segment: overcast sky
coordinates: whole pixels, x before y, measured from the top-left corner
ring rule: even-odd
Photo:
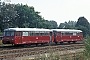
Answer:
[[[32,6],[36,9],[34,10],[37,11],[42,12],[39,14],[43,17],[45,18],[43,19],[49,20],[53,20],[57,22],[58,24],[62,23],[66,21],[68,22],[69,20],[76,21],[77,21],[79,17],[84,16],[90,23],[90,0],[11,0],[11,3],[15,3],[18,4],[16,3],[29,4],[27,5]]]

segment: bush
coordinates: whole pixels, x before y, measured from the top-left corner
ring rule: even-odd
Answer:
[[[2,40],[0,40],[0,45],[2,45]]]
[[[85,51],[84,52],[86,57],[90,59],[90,36],[86,36],[86,38],[84,40],[85,47]]]
[[[0,36],[3,36],[3,32],[0,32]]]

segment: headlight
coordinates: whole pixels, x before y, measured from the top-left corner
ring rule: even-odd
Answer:
[[[14,40],[13,38],[12,40]]]

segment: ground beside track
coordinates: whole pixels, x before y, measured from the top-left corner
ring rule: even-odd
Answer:
[[[43,58],[47,58],[48,60],[48,57],[52,55],[52,59],[56,54],[57,57],[58,55],[60,59],[64,60],[66,58],[73,58],[71,60],[75,59],[76,58],[78,57],[76,55],[82,54],[84,49],[74,49],[76,50],[72,50],[60,51],[56,51],[55,53],[55,51],[48,53],[39,54],[33,55],[29,55],[31,56],[25,55],[26,56],[22,55],[24,56],[15,57],[4,59],[5,60],[34,60],[38,59],[39,60]],[[79,59],[83,58],[84,57],[80,57]]]
[[[77,51],[80,51],[81,52],[82,50],[84,50],[84,45],[83,44],[71,44],[71,45],[55,45],[55,46],[44,46],[45,47],[21,48],[21,49],[3,50],[3,51],[0,51],[0,59],[9,59],[9,60],[16,59],[16,60],[19,59],[20,60],[21,57],[23,59],[23,57],[28,57],[29,56],[30,57],[30,56],[36,56],[37,55],[38,56],[38,55],[42,55],[43,53],[45,55],[49,53],[55,53],[58,52],[59,53],[59,52],[62,52],[60,54],[63,55],[67,53],[67,54],[76,53]],[[9,58],[10,58],[10,59]],[[17,59],[16,58],[17,58]]]

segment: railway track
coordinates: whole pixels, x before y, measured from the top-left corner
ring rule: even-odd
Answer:
[[[15,49],[5,50],[0,51],[0,60],[6,59],[9,58],[14,58],[19,57],[28,56],[40,54],[49,53],[51,52],[52,54],[52,52],[63,51],[71,50],[84,48],[84,44],[71,44],[69,45],[62,45],[50,46],[40,47],[26,48]]]

